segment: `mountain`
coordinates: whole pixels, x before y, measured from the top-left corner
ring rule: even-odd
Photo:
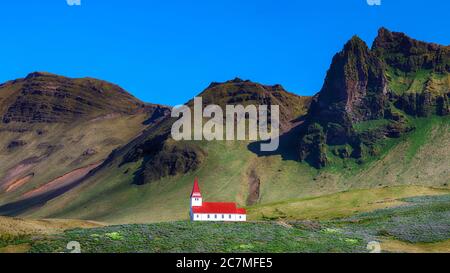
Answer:
[[[172,217],[171,209],[180,208],[172,202],[178,202],[184,208],[182,196],[174,198],[168,193],[161,194],[161,190],[148,190],[156,187],[171,188],[182,177],[183,181],[181,194],[191,185],[190,179],[201,172],[215,176],[214,184],[219,184],[229,179],[231,174],[236,178],[245,174],[245,183],[251,184],[252,190],[252,196],[242,196],[244,203],[252,204],[259,199],[259,178],[255,166],[248,166],[249,157],[259,157],[248,148],[250,141],[215,141],[211,142],[203,141],[175,141],[170,137],[172,123],[176,120],[167,116],[163,121],[147,129],[139,136],[110,154],[107,160],[101,165],[77,188],[53,200],[51,205],[45,206],[36,212],[35,216],[40,217],[44,214],[52,217],[67,213],[68,218],[101,218],[109,214],[111,209],[121,207],[126,217],[139,218],[141,214],[148,210],[132,213],[128,210],[136,210],[135,205],[153,206],[151,210],[161,209],[161,205],[157,205],[158,201],[169,200],[166,205],[171,207],[165,212],[160,211],[160,216]],[[203,104],[215,104],[223,106],[227,104],[275,104],[280,105],[281,127],[285,134],[297,126],[299,117],[303,116],[307,111],[311,98],[298,96],[288,92],[280,85],[269,86],[237,78],[223,83],[213,83],[198,95],[203,98]],[[188,101],[187,105],[193,108],[193,101]],[[94,210],[84,208],[95,206]],[[223,160],[228,161],[230,165],[224,164]],[[207,170],[216,169],[216,173]],[[229,192],[236,193],[236,188]],[[184,213],[182,209],[176,213]]]
[[[397,138],[416,129],[410,117],[446,116],[449,112],[450,81],[450,47],[422,42],[410,38],[404,34],[381,28],[371,50],[362,40],[355,36],[345,45],[343,50],[335,55],[321,90],[314,98],[306,118],[304,131],[301,137],[299,150],[300,158],[317,168],[321,168],[327,165],[330,157],[329,151],[342,158],[352,158],[361,162],[380,152],[382,141],[388,138]]]
[[[194,178],[198,177],[206,200],[235,202],[252,207],[269,208],[282,218],[284,207],[295,211],[295,204],[288,201],[328,195],[348,191],[347,198],[360,198],[361,194],[352,194],[356,189],[365,189],[369,192],[386,188],[391,197],[399,194],[396,185],[408,190],[408,196],[422,195],[421,187],[449,188],[448,168],[442,162],[448,162],[450,155],[449,91],[450,83],[448,47],[414,40],[401,33],[391,32],[382,28],[371,48],[355,35],[333,58],[322,88],[315,97],[302,97],[288,92],[280,85],[266,85],[237,78],[223,83],[213,83],[200,93],[204,104],[280,105],[281,126],[280,147],[276,152],[264,153],[258,151],[259,141],[176,141],[171,138],[171,126],[176,120],[164,115],[165,109],[160,106],[152,106],[150,112],[135,106],[113,110],[130,119],[145,113],[133,129],[125,129],[115,122],[113,128],[106,122],[105,128],[123,133],[129,133],[129,138],[117,145],[102,149],[102,160],[83,161],[74,172],[85,174],[84,165],[97,163],[72,188],[58,192],[43,200],[38,187],[35,195],[23,195],[12,198],[0,196],[0,214],[38,218],[66,218],[93,220],[114,223],[152,222],[188,219],[189,204],[188,199]],[[95,117],[86,109],[66,106],[72,114],[81,120],[77,132],[92,130],[83,121]],[[13,149],[23,149],[31,140],[17,137],[15,142],[5,143]],[[52,175],[53,179],[40,179],[40,186],[50,189],[60,181]],[[36,189],[25,179],[12,184]],[[80,151],[86,150],[93,145],[85,145]],[[185,104],[193,107],[193,99]],[[12,97],[5,92],[5,98]]]
[[[280,84],[270,86],[252,82],[248,80],[243,80],[238,78],[222,83],[213,83],[205,90],[197,96],[202,97],[204,105],[214,104],[221,106],[224,110],[226,105],[235,105],[240,104],[244,106],[251,105],[279,105],[280,109],[280,129],[285,132],[292,128],[294,120],[303,115],[307,112],[311,98],[307,96],[298,96],[285,90]],[[187,104],[192,106],[192,100]]]
[[[80,179],[101,164],[112,150],[128,142],[146,128],[168,114],[168,107],[143,103],[118,86],[107,82],[90,78],[74,79],[47,73],[35,72],[22,79],[18,79],[0,85],[0,168],[0,200],[4,203],[25,199],[32,200],[33,205],[41,204],[76,186]]]
[[[128,163],[142,161],[141,167],[134,176],[134,183],[140,185],[169,176],[174,176],[194,171],[200,167],[207,157],[207,152],[199,145],[194,142],[185,141],[183,142],[175,142],[170,138],[171,129],[174,119],[168,118],[156,127],[149,130],[133,143],[121,151],[117,151],[111,159],[113,161],[120,161],[120,165],[125,165]],[[241,104],[245,106],[250,104],[255,105],[279,105],[281,109],[280,124],[281,130],[289,130],[292,126],[294,120],[306,112],[310,98],[297,96],[284,90],[281,85],[268,86],[237,78],[223,83],[213,83],[205,90],[197,96],[202,97],[204,106],[212,104],[218,105],[225,109],[225,105],[232,105]],[[193,106],[193,100],[186,103],[192,110]]]

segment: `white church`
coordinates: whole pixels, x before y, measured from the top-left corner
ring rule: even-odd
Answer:
[[[198,179],[195,179],[193,188],[190,196],[191,202],[191,206],[190,213],[191,221],[246,221],[246,210],[242,208],[237,207],[236,203],[220,202],[203,202],[202,197],[198,183]]]

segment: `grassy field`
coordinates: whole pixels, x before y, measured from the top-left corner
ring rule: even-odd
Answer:
[[[418,196],[450,194],[450,189],[439,189],[416,186],[399,186],[397,187],[383,187],[372,189],[365,189],[349,191],[317,197],[299,199],[295,200],[288,200],[280,202],[250,207],[248,210],[248,217],[253,220],[276,219],[295,220],[331,220],[350,216],[359,213],[399,206],[405,204],[403,198]]]
[[[444,242],[450,240],[450,217],[448,217],[450,210],[450,195],[440,195],[436,196],[428,196],[414,197],[402,199],[406,203],[401,206],[359,214],[337,222],[338,226],[348,227],[351,232],[357,234],[364,234],[367,236],[382,236],[412,244]]]
[[[67,240],[80,242],[83,251],[96,253],[113,252],[168,252],[172,253],[185,252],[191,253],[204,252],[225,252],[229,253],[242,252],[354,252],[363,251],[365,246],[362,239],[328,231],[325,229],[317,231],[299,227],[288,227],[275,222],[255,223],[205,223],[174,222],[168,223],[145,225],[130,225],[114,226],[103,229],[75,230],[64,233],[63,237],[59,239],[52,239],[35,243],[30,252],[59,252],[64,251]]]
[[[331,220],[297,220],[281,219],[266,221],[254,221],[243,223],[227,223],[213,222],[203,223],[182,221],[148,224],[134,224],[87,228],[78,228],[51,235],[46,234],[36,237],[23,237],[7,243],[0,241],[3,247],[0,251],[16,251],[23,252],[24,246],[28,246],[25,251],[35,253],[68,252],[67,243],[74,241],[79,242],[83,253],[175,253],[218,252],[222,253],[247,252],[252,253],[265,252],[276,253],[291,252],[300,253],[347,252],[369,252],[368,243],[379,242],[382,252],[450,252],[450,194],[439,195],[404,198],[395,206]]]
[[[0,217],[0,253],[5,252],[27,252],[31,247],[31,241],[38,236],[45,236],[60,233],[66,230],[77,228],[90,228],[103,226],[103,224],[95,222],[76,220],[61,220],[52,219],[32,220],[28,220],[16,218]]]

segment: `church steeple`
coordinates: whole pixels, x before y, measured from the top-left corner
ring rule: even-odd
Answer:
[[[191,207],[201,207],[202,205],[202,197],[198,183],[198,179],[196,177],[194,183],[193,188],[191,194]]]

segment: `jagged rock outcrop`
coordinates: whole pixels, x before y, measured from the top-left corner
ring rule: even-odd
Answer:
[[[356,122],[383,117],[385,98],[387,91],[387,80],[384,74],[384,65],[369,49],[365,43],[359,38],[355,36],[345,45],[343,50],[334,56],[331,66],[327,73],[323,88],[314,99],[309,110],[309,116],[318,122],[323,124],[333,122],[346,126]]]
[[[375,56],[361,39],[355,36],[346,44],[341,52],[335,55],[325,80],[324,85],[319,94],[314,97],[309,110],[299,148],[300,159],[308,162],[315,167],[324,167],[327,163],[327,145],[341,145],[350,144],[354,150],[359,150],[360,141],[358,140],[353,128],[353,123],[374,119],[383,118],[386,106],[387,90],[387,80],[384,73],[384,64]],[[359,152],[346,151],[339,154],[344,155],[359,157]]]
[[[425,117],[432,115],[445,115],[449,114],[450,80],[450,47],[417,41],[401,33],[391,32],[382,27],[371,49],[358,37],[353,37],[333,59],[322,89],[313,99],[300,137],[299,152],[300,160],[305,161],[318,168],[324,167],[328,160],[328,150],[332,145],[332,153],[342,158],[352,157],[360,161],[366,155],[370,156],[378,153],[376,144],[379,139],[397,137],[414,129],[400,111],[412,116]],[[355,129],[356,125],[375,120],[382,121],[378,127],[359,131]]]

